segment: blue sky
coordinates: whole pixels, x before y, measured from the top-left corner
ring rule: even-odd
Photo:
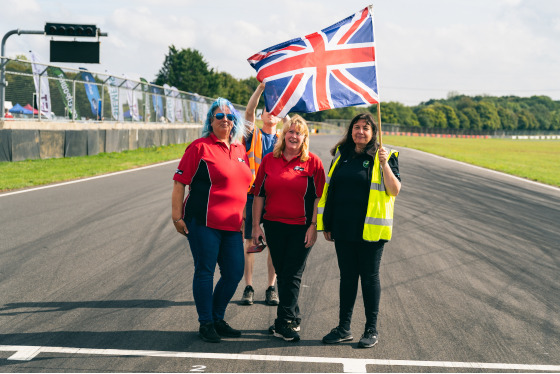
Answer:
[[[554,0],[337,0],[283,0],[278,2],[245,0],[232,1],[172,0],[0,0],[0,35],[14,29],[42,30],[46,22],[93,23],[110,36],[101,39],[101,64],[85,64],[90,70],[153,80],[160,68],[171,43],[178,48],[194,48],[201,52],[211,67],[231,74],[238,79],[256,75],[246,60],[250,55],[272,45],[317,31],[338,21],[373,3],[377,52],[379,87],[381,101],[397,101],[409,106],[434,98],[444,98],[452,91],[469,95],[514,95],[519,96],[546,95],[560,101],[560,1]],[[6,56],[13,57],[33,49],[46,63],[49,55],[48,37],[33,35],[13,35],[6,42]]]

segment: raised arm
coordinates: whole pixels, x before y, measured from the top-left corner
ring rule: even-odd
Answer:
[[[256,110],[260,97],[263,92],[265,87],[265,83],[263,82],[259,84],[259,85],[254,92],[248,102],[245,113],[245,120],[254,123],[256,118]]]

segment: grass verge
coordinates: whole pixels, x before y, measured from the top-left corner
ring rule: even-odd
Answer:
[[[416,149],[525,178],[554,186],[560,187],[560,142],[541,140],[477,139],[408,137],[384,135],[383,143]],[[120,153],[107,153],[91,156],[0,163],[0,191],[4,191],[41,185],[99,175],[157,163],[180,158],[184,152],[187,144],[179,144],[133,150]]]
[[[174,144],[176,145],[162,146],[120,152],[104,153],[96,155],[66,158],[37,160],[30,160],[15,162],[0,162],[0,191],[17,189],[71,180],[114,172],[157,163],[170,160],[181,158],[187,144]]]
[[[441,156],[532,180],[555,186],[560,186],[560,141],[554,140],[532,140],[443,138],[396,136],[383,135],[383,143],[416,149]]]

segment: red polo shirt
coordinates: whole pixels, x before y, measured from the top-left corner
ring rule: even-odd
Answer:
[[[212,133],[207,137],[194,140],[187,148],[172,179],[189,186],[189,192],[185,200],[183,210],[183,218],[188,219],[194,218],[198,224],[217,229],[229,231],[239,231],[241,227],[243,210],[245,206],[248,188],[251,182],[252,174],[249,168],[244,146],[240,143],[232,143],[229,148]]]
[[[271,152],[262,159],[254,184],[254,192],[255,196],[265,197],[265,210],[264,219],[288,224],[301,225],[310,224],[313,213],[315,199],[322,196],[323,189],[325,182],[325,172],[321,161],[316,155],[309,153],[309,160],[301,162],[299,156],[287,161],[283,155],[276,159]]]

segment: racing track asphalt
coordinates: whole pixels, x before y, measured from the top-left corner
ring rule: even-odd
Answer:
[[[186,240],[174,231],[170,218],[171,179],[176,162],[90,180],[0,196],[0,372],[336,372],[366,369],[371,372],[470,372],[531,371],[522,365],[534,365],[535,370],[560,371],[560,289],[560,190],[408,149],[401,149],[400,167],[404,188],[397,199],[393,240],[385,248],[381,268],[382,296],[379,320],[380,343],[372,349],[356,349],[365,322],[359,293],[352,327],[355,341],[333,346],[322,345],[321,337],[337,324],[338,272],[333,246],[320,235],[308,261],[299,298],[303,316],[301,342],[294,344],[269,336],[266,330],[275,317],[275,308],[264,305],[266,251],[257,255],[255,278],[256,302],[252,307],[238,304],[244,285],[242,281],[225,317],[229,323],[243,332],[242,337],[215,344],[202,342],[196,335],[198,326],[191,288],[193,265]],[[335,136],[312,136],[310,149],[321,157],[326,169],[330,163],[329,148],[338,140]]]

